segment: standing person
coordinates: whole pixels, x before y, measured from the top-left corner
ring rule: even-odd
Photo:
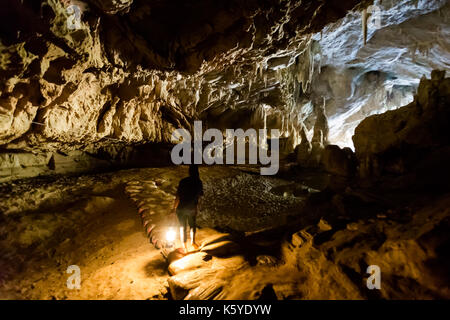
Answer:
[[[180,225],[180,239],[183,244],[184,251],[187,252],[187,227],[189,224],[190,230],[191,244],[195,249],[199,249],[195,241],[196,227],[196,218],[198,211],[198,205],[200,197],[203,195],[203,185],[199,175],[198,166],[192,163],[189,168],[189,177],[182,179],[179,184],[173,208],[173,213],[177,215]]]

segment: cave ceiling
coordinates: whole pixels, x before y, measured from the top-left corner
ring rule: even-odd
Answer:
[[[204,120],[206,126],[220,128],[278,128],[294,147],[299,141],[299,132],[304,127],[311,135],[318,110],[324,110],[329,120],[330,142],[348,146],[354,127],[367,115],[403,105],[411,100],[420,77],[435,68],[449,69],[448,19],[449,7],[447,1],[386,1],[374,3],[382,8],[381,26],[374,28],[369,22],[366,45],[362,29],[362,13],[373,1],[308,1],[256,0],[252,1],[110,0],[69,1],[57,0],[35,1],[4,0],[0,7],[0,145],[2,149],[11,150],[40,151],[93,150],[116,143],[169,142],[173,129],[181,127],[190,128],[194,119]]]

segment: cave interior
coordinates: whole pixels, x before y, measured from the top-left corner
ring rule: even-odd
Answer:
[[[450,77],[450,2],[443,0],[113,0],[2,0],[0,4],[0,299],[69,299],[205,300],[306,299],[450,299],[450,165]],[[198,161],[203,191],[198,203],[196,243],[184,252],[172,210],[180,180],[188,176],[189,161]],[[180,130],[193,138],[180,164],[173,160]],[[208,164],[204,151],[213,140],[203,134],[211,129],[224,142],[209,155],[218,161]],[[259,134],[242,138],[243,155],[227,131]],[[381,287],[374,286],[371,277],[374,265],[381,273]],[[264,171],[270,165],[276,170]]]

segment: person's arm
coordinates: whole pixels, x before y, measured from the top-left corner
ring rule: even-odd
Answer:
[[[175,214],[176,212],[176,210],[179,204],[180,200],[178,195],[177,195],[174,201],[173,207],[172,210],[172,212],[170,213]]]
[[[201,181],[200,182],[200,191],[198,195],[196,209],[195,207],[196,211],[195,209],[195,214],[197,217],[199,210],[200,202],[204,194],[203,189],[203,185]]]

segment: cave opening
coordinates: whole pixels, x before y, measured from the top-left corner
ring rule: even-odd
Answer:
[[[0,299],[76,300],[81,299],[232,300],[450,299],[450,264],[448,259],[450,208],[449,170],[450,156],[450,79],[446,73],[450,65],[450,4],[445,0],[346,0],[341,2],[257,0],[246,1],[42,0],[2,0],[0,12]],[[193,200],[185,205],[180,181],[188,176],[191,163],[198,164],[199,176],[186,188]],[[181,209],[190,210],[185,225],[195,225],[195,243],[184,245],[182,224]]]

